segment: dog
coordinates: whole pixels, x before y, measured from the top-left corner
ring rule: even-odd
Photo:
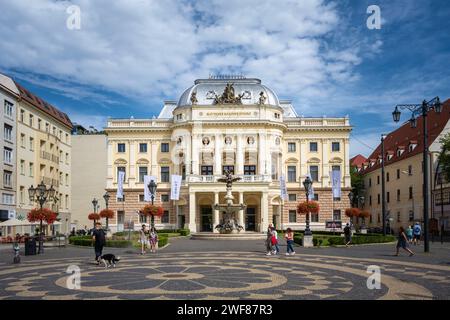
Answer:
[[[112,267],[110,266],[115,267],[116,265],[116,263],[120,261],[120,257],[117,257],[113,254],[105,254],[100,257],[100,262],[104,264],[105,268]]]

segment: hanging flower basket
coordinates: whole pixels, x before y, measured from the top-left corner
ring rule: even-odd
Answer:
[[[139,212],[142,214],[146,216],[162,216],[164,213],[164,209],[161,207],[156,206],[152,205],[147,205]]]
[[[56,213],[51,210],[47,208],[43,208],[41,209],[33,209],[27,214],[27,218],[29,222],[39,222],[46,221],[48,225],[49,224],[52,224],[57,218],[57,213]]]
[[[114,217],[114,211],[109,209],[105,209],[101,210],[99,214],[101,216],[99,217],[111,219]]]
[[[303,201],[305,202],[300,202],[297,206],[297,213],[303,215],[301,214],[314,213],[318,213],[320,208],[318,203],[314,201],[307,201],[309,202]]]
[[[91,213],[88,215],[88,219],[91,220],[97,221],[100,220],[100,215],[96,213]]]
[[[360,215],[361,210],[357,208],[347,208],[345,211],[345,215],[350,218],[355,217],[359,217]]]
[[[367,210],[364,210],[360,212],[359,217],[366,218],[367,218],[371,215],[370,214]]]

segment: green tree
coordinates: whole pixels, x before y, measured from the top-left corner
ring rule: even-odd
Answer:
[[[353,201],[352,206],[358,207],[357,198],[359,196],[364,196],[364,180],[362,175],[358,172],[356,167],[355,166],[351,166],[350,174],[351,176],[351,182],[353,197]]]
[[[450,133],[447,133],[441,138],[439,142],[441,143],[441,150],[438,160],[439,158],[439,164],[443,174],[446,181],[450,181]]]

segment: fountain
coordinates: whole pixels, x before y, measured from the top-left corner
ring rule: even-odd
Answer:
[[[222,223],[215,226],[215,229],[218,229],[219,233],[226,234],[238,233],[243,230],[243,226],[238,223],[238,219],[236,219],[236,213],[240,210],[245,210],[246,206],[245,204],[234,204],[233,202],[234,198],[232,194],[232,183],[241,179],[240,177],[233,177],[230,171],[226,170],[224,178],[218,179],[218,181],[226,183],[226,187],[225,204],[217,204],[212,205],[213,210],[218,210],[224,214],[222,221]]]

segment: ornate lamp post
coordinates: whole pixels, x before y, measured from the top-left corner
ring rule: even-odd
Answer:
[[[108,208],[108,207],[110,196],[108,192],[106,191],[104,195],[103,196],[105,202],[105,206],[107,210]],[[106,220],[106,230],[109,230],[108,223],[109,225],[108,217]]]
[[[156,195],[157,185],[154,180],[151,180],[147,187],[148,187],[151,197],[151,201],[152,207],[154,204],[154,200]],[[154,216],[152,213],[151,218],[151,227],[154,228]]]
[[[34,189],[33,185],[28,189],[29,197],[30,201],[39,203],[41,211],[45,203],[49,201],[54,201],[55,194],[55,190],[52,185],[48,190],[47,188],[43,181]],[[43,224],[41,218],[40,222],[39,233],[39,245],[38,252],[39,254],[43,253]]]
[[[309,202],[309,194],[312,183],[312,182],[309,176],[308,175],[304,181],[303,180],[303,185],[305,189],[306,197],[306,201],[308,205]],[[309,222],[310,223],[309,217],[310,213],[308,212],[306,215],[306,222],[305,235],[312,235],[312,231],[311,233]]]
[[[416,117],[422,114],[423,128],[423,190],[424,192],[423,203],[424,235],[424,251],[429,253],[429,219],[428,215],[429,207],[429,199],[428,192],[429,194],[428,177],[428,156],[429,150],[428,141],[427,118],[428,112],[433,110],[437,113],[441,112],[442,108],[439,97],[436,97],[429,101],[424,100],[421,104],[405,104],[397,105],[392,113],[394,122],[399,122],[401,113],[399,109],[408,109],[411,113],[410,126],[415,128],[417,124]]]
[[[98,201],[95,197],[92,201],[93,207],[94,209],[94,213],[97,213],[98,205]],[[95,219],[94,221],[94,230],[95,228]]]

